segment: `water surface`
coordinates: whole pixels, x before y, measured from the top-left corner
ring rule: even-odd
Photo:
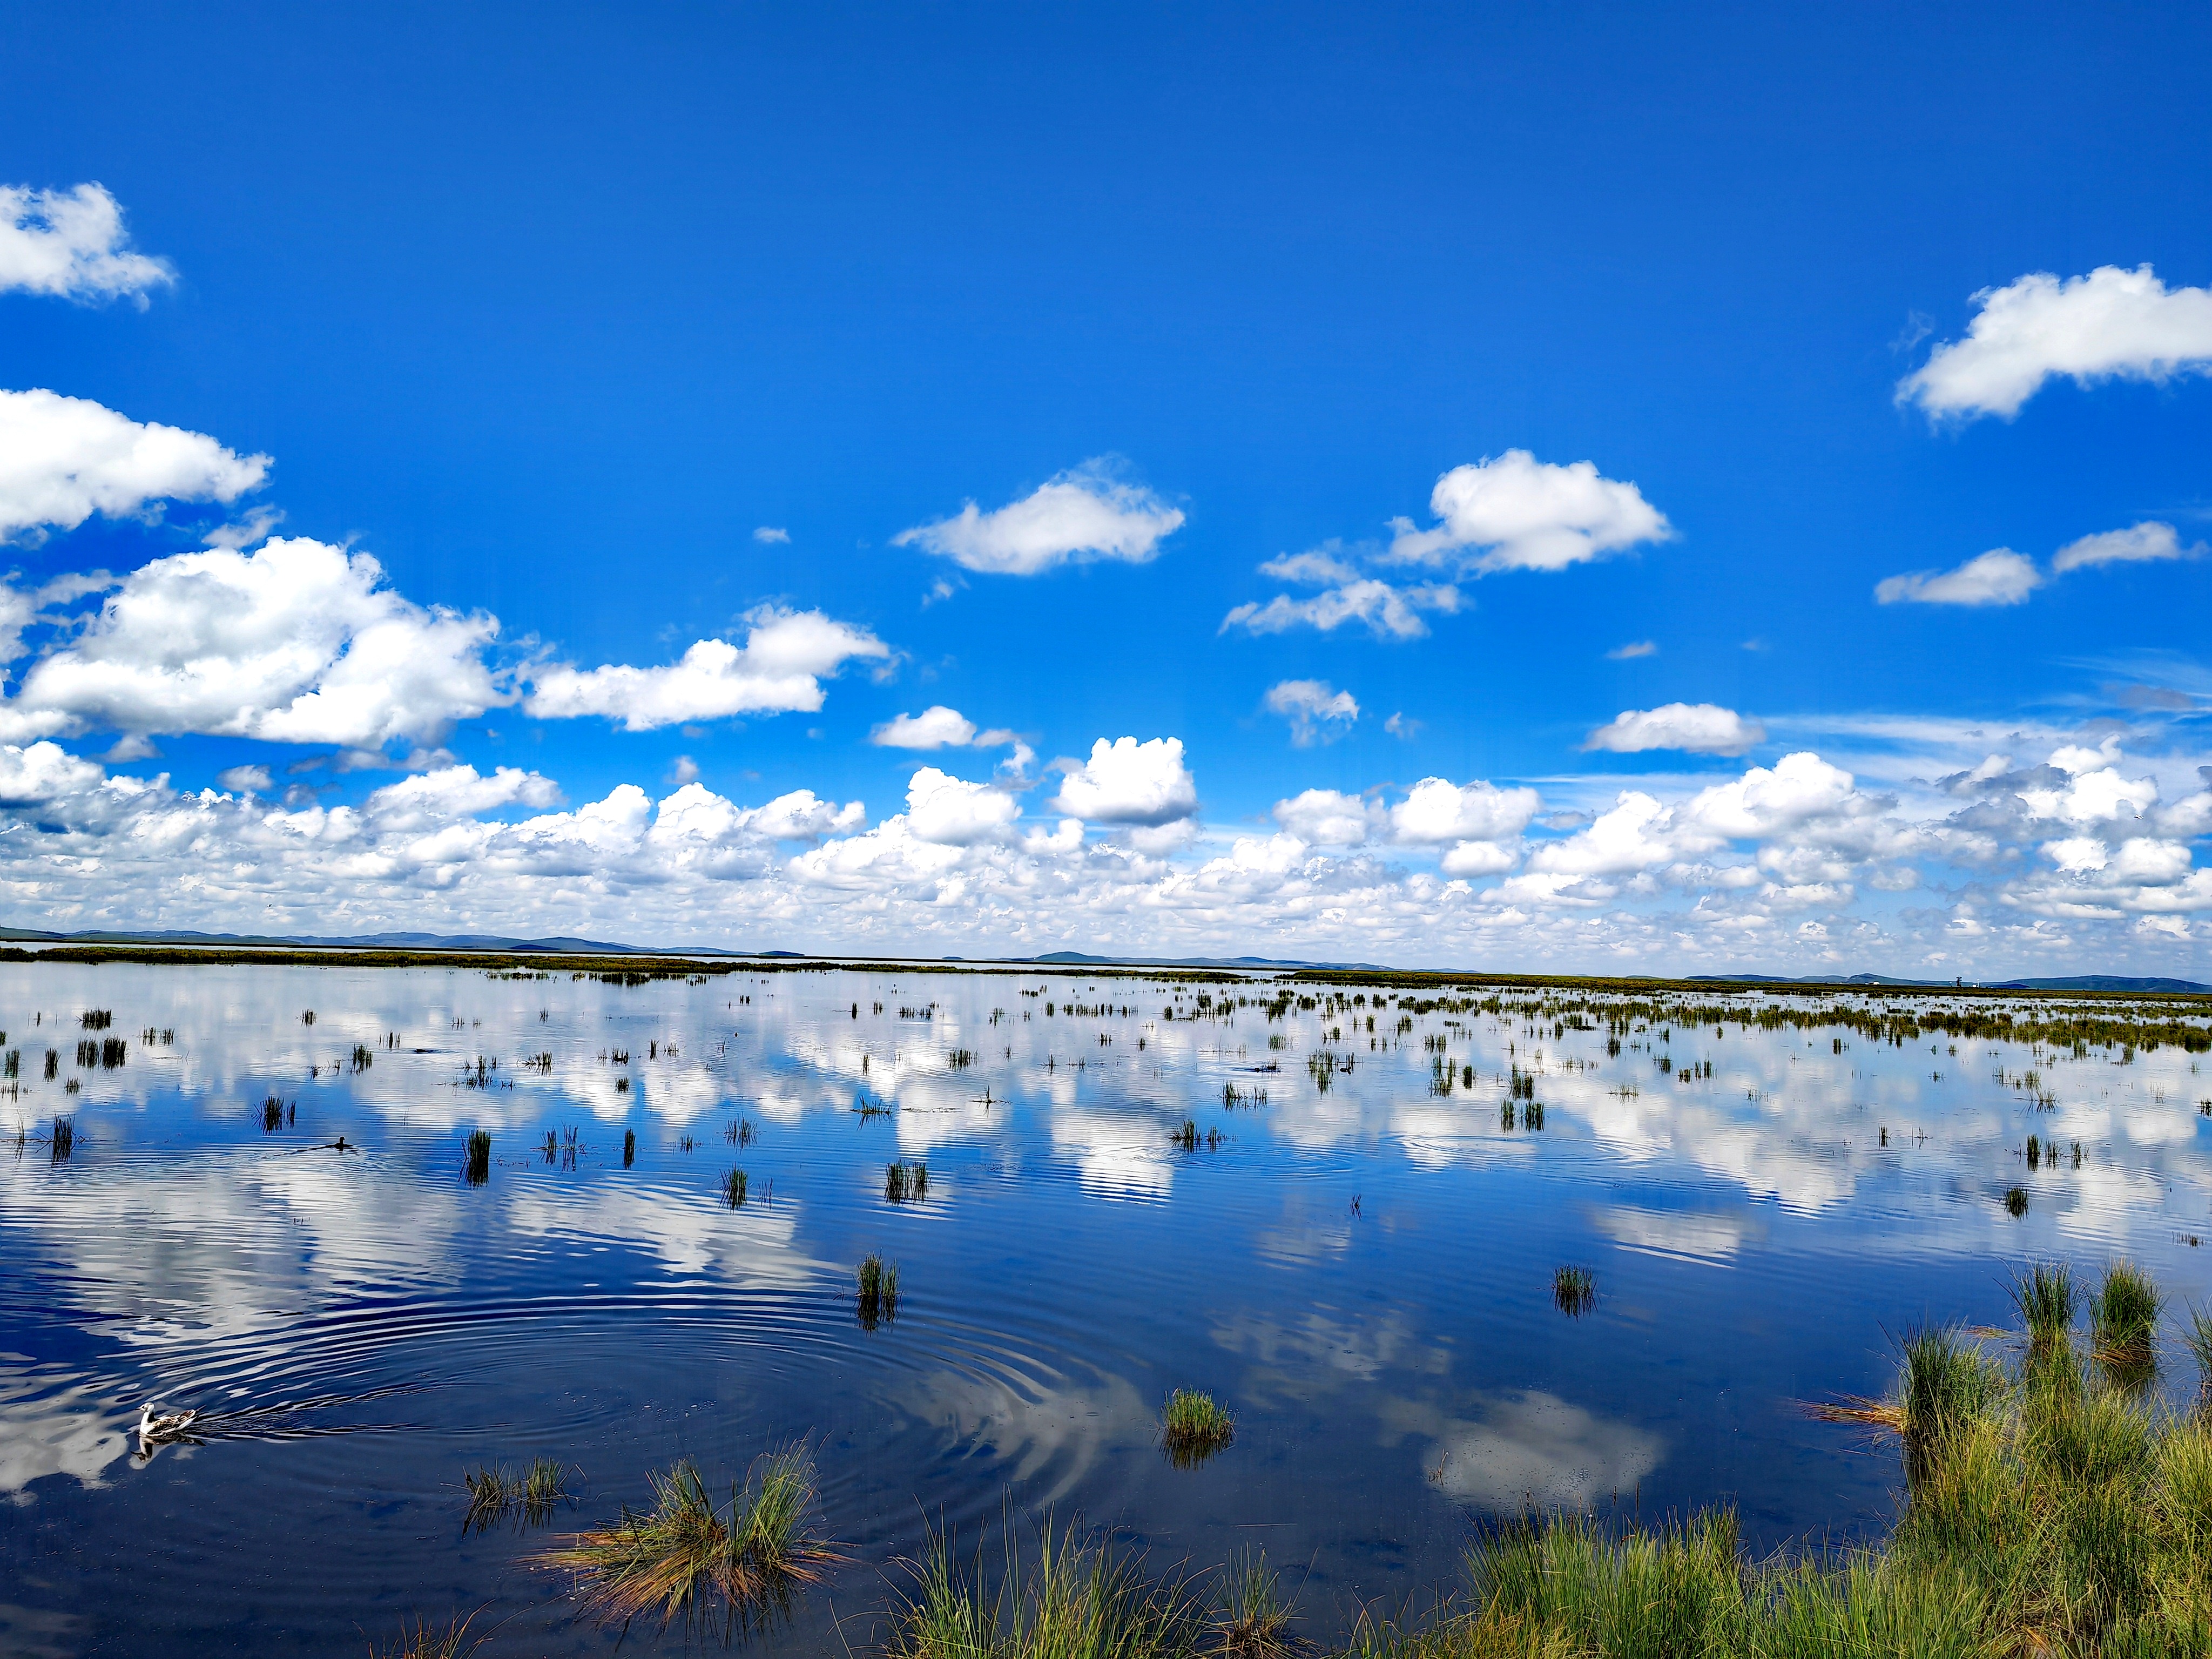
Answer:
[[[2137,1259],[2179,1299],[2212,1300],[2212,1081],[2203,1054],[1788,1026],[1524,1012],[1536,994],[1025,974],[747,970],[637,985],[441,969],[79,966],[0,968],[0,1024],[20,1059],[0,1182],[0,1647],[12,1654],[328,1654],[477,1608],[489,1655],[601,1653],[617,1644],[530,1559],[562,1530],[647,1501],[647,1473],[686,1455],[726,1480],[765,1450],[804,1439],[819,1463],[823,1526],[851,1558],[751,1644],[764,1652],[863,1650],[893,1567],[940,1523],[971,1533],[1006,1506],[1115,1526],[1159,1562],[1212,1566],[1249,1543],[1293,1570],[1310,1635],[1339,1635],[1363,1602],[1398,1603],[1450,1583],[1474,1528],[1534,1504],[1649,1515],[1730,1502],[1754,1547],[1881,1533],[1899,1476],[1893,1452],[1802,1405],[1887,1386],[1894,1335],[1928,1318],[2003,1324],[2008,1279],[2024,1261]],[[465,1471],[543,1454],[575,1468],[579,1504],[548,1528],[464,1531]],[[1237,1414],[1235,1443],[1198,1468],[1175,1468],[1157,1444],[1159,1403],[1176,1386],[1208,1389]],[[209,1412],[212,1437],[141,1458],[131,1429],[148,1399]],[[898,1317],[863,1328],[854,1266],[874,1251],[900,1267]],[[1553,1304],[1559,1265],[1592,1268],[1599,1300],[1579,1319]],[[86,1010],[109,1012],[122,1064],[78,1063]],[[886,1164],[926,1163],[922,1201],[886,1201]],[[492,1135],[489,1180],[464,1180],[464,1140]],[[78,1136],[64,1162],[36,1138],[60,1114]],[[1826,1005],[1930,1012],[1951,1004],[1886,997]],[[1516,1066],[1532,1078],[1542,1127],[1510,1091]],[[2194,1386],[2177,1352],[2166,1385]]]

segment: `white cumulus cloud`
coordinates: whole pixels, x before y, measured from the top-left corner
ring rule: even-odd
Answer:
[[[1121,481],[1100,460],[1055,476],[1027,497],[986,514],[970,501],[951,518],[905,530],[893,538],[893,545],[918,547],[978,572],[1031,576],[1071,561],[1116,560],[1141,564],[1155,557],[1160,541],[1182,526],[1185,514],[1148,489]]]
[[[1587,460],[1563,465],[1539,461],[1528,451],[1514,449],[1480,462],[1452,468],[1435,485],[1430,507],[1440,523],[1421,531],[1408,519],[1394,520],[1390,556],[1402,563],[1458,559],[1478,574],[1514,569],[1554,571],[1674,535],[1667,519],[1647,501],[1635,484],[1606,478]]]
[[[586,671],[561,665],[533,670],[526,712],[543,719],[599,715],[618,720],[630,732],[739,714],[817,711],[824,700],[822,679],[834,677],[849,660],[888,659],[890,649],[866,629],[836,620],[818,611],[801,611],[763,605],[746,614],[748,634],[742,649],[724,640],[696,641],[674,665],[646,668],[616,664]]]
[[[1313,788],[1274,804],[1272,816],[1286,833],[1310,845],[1350,847],[1362,845],[1385,819],[1380,808],[1358,797],[1331,790]]]
[[[1352,692],[1334,689],[1325,680],[1285,680],[1270,688],[1264,695],[1263,706],[1271,713],[1285,718],[1290,724],[1293,743],[1300,747],[1331,739],[1358,720],[1361,710]]]
[[[1732,710],[1712,703],[1688,704],[1676,702],[1648,710],[1627,710],[1589,733],[1583,744],[1585,750],[1630,753],[1663,750],[1738,757],[1766,738],[1764,726]]]
[[[1999,548],[1983,553],[1949,571],[1911,573],[1886,578],[1876,585],[1875,594],[1879,604],[1914,603],[1971,606],[2008,605],[2023,603],[2045,580],[2031,559],[2009,549]]]
[[[1178,738],[1156,738],[1140,743],[1130,735],[1113,740],[1096,739],[1088,760],[1079,766],[1072,763],[1052,807],[1056,811],[1089,822],[1158,827],[1192,815],[1198,805],[1194,781],[1185,765],[1183,744]]]
[[[0,392],[0,538],[35,528],[73,529],[97,512],[115,518],[141,516],[165,499],[229,502],[264,483],[271,461],[266,454],[239,455],[210,436],[158,423],[141,423],[94,402],[37,389]]]
[[[935,768],[921,768],[913,775],[908,789],[907,820],[914,836],[938,845],[966,846],[993,834],[1010,824],[1021,815],[1018,804],[1005,791],[952,777]]]
[[[1993,414],[2009,420],[2050,378],[2066,375],[2085,387],[2115,377],[2160,382],[2179,374],[2212,369],[2212,289],[2188,287],[2168,290],[2147,264],[2133,270],[2110,265],[2065,280],[2039,271],[1972,296],[1978,309],[1964,339],[1937,345],[1924,366],[1899,383],[1898,401],[1916,404],[1933,416],[1966,419]]]
[[[919,715],[900,714],[872,729],[869,740],[875,745],[918,750],[930,750],[949,746],[965,747],[975,742],[978,728],[957,710],[944,705],[933,705]]]
[[[2142,522],[2128,528],[2085,536],[2059,550],[2051,561],[2052,573],[2062,574],[2075,569],[2116,563],[2164,561],[2203,556],[2206,550],[2203,543],[2183,546],[2173,525],[2154,520]]]
[[[120,207],[110,192],[95,182],[64,191],[45,191],[0,185],[0,294],[13,290],[87,301],[134,297],[143,308],[148,289],[173,284],[175,275],[167,261],[131,251]]]
[[[1428,845],[1462,840],[1499,841],[1518,836],[1542,805],[1539,792],[1528,787],[1501,789],[1481,779],[1462,787],[1433,775],[1413,785],[1404,799],[1389,809],[1389,818],[1395,839],[1407,844]]]
[[[418,606],[385,586],[375,558],[306,538],[272,538],[252,555],[216,548],[158,558],[128,576],[72,641],[37,662],[0,712],[12,726],[42,720],[58,731],[104,728],[139,734],[197,733],[363,748],[431,735],[508,701],[483,663],[480,649],[497,635],[496,618]]]

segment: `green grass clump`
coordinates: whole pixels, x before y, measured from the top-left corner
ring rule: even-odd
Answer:
[[[483,1638],[469,1636],[474,1615],[451,1622],[442,1630],[432,1627],[426,1620],[419,1620],[410,1631],[403,1621],[398,1644],[390,1647],[379,1645],[371,1649],[372,1659],[465,1659],[482,1645]]]
[[[1205,1604],[1178,1576],[1148,1578],[1141,1557],[1124,1554],[1103,1538],[1072,1525],[1056,1533],[1049,1518],[1036,1525],[1033,1542],[1024,1543],[1011,1517],[1002,1520],[1000,1559],[994,1566],[980,1542],[974,1560],[965,1568],[956,1563],[950,1535],[933,1532],[925,1559],[908,1564],[915,1585],[891,1610],[892,1632],[886,1650],[891,1659],[1194,1659],[1203,1650]]]
[[[899,1300],[899,1280],[896,1265],[885,1263],[879,1254],[872,1253],[862,1260],[856,1271],[858,1316],[864,1328],[872,1330],[896,1319]]]
[[[2212,1311],[2191,1308],[2189,1323],[2184,1328],[2183,1340],[2198,1366],[2200,1402],[2212,1404]]]
[[[1235,1426],[1231,1414],[1204,1391],[1178,1389],[1169,1395],[1163,1413],[1162,1441],[1171,1460],[1182,1468],[1200,1462],[1229,1444],[1234,1437]]]
[[[560,1504],[572,1501],[566,1483],[568,1471],[552,1459],[539,1456],[519,1474],[505,1465],[485,1465],[464,1477],[470,1498],[465,1523],[471,1530],[481,1531],[513,1513],[529,1524],[540,1524],[550,1518]]]
[[[2155,1335],[2162,1299],[2147,1274],[2130,1262],[2119,1261],[2108,1266],[2098,1291],[2090,1298],[2088,1309],[2093,1350],[2100,1363],[2119,1372],[2147,1371],[2153,1363]]]
[[[1247,1549],[1231,1560],[1215,1587],[1207,1627],[1211,1648],[1224,1659],[1286,1659],[1298,1650],[1298,1644],[1290,1632],[1296,1606],[1283,1596],[1279,1574],[1269,1567],[1263,1551]]]
[[[1594,1308],[1596,1294],[1594,1273],[1589,1268],[1577,1266],[1562,1266],[1555,1270],[1553,1284],[1553,1301],[1559,1310],[1574,1317],[1579,1317]]]
[[[2066,1341],[2070,1334],[2079,1298],[2078,1290],[2069,1269],[2063,1265],[2037,1264],[2016,1282],[2010,1295],[2027,1328],[2033,1350],[2045,1352]]]
[[[688,1459],[651,1478],[656,1502],[650,1511],[623,1510],[615,1525],[576,1534],[568,1546],[540,1557],[542,1564],[573,1571],[578,1593],[587,1607],[604,1618],[624,1620],[657,1609],[663,1621],[707,1612],[717,1602],[726,1614],[744,1624],[781,1606],[794,1587],[815,1581],[824,1565],[840,1559],[835,1547],[808,1530],[817,1492],[813,1462],[804,1450],[793,1447],[757,1459],[741,1488],[733,1483],[729,1504],[717,1505],[696,1464]]]
[[[734,1209],[742,1207],[746,1200],[749,1182],[747,1174],[744,1170],[733,1168],[726,1171],[722,1180],[720,1189],[727,1206]]]
[[[483,1184],[489,1179],[491,1139],[488,1133],[479,1129],[471,1132],[466,1142],[465,1171],[465,1178],[471,1184]]]

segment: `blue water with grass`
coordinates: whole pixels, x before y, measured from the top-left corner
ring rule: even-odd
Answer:
[[[1932,1035],[1899,1048],[1835,1031],[1648,1025],[1620,1033],[1423,1002],[1492,995],[1478,980],[1449,991],[1027,973],[745,969],[635,985],[465,969],[48,964],[0,968],[0,1024],[21,1059],[0,1109],[0,1650],[11,1655],[325,1655],[393,1644],[404,1625],[471,1616],[485,1656],[592,1654],[720,1637],[592,1620],[537,1554],[651,1498],[647,1474],[686,1456],[725,1484],[779,1446],[811,1447],[822,1483],[818,1523],[844,1559],[744,1645],[758,1652],[861,1652],[932,1527],[972,1538],[1006,1513],[1109,1528],[1157,1565],[1210,1569],[1250,1545],[1285,1570],[1308,1637],[1339,1638],[1364,1607],[1416,1607],[1455,1588],[1468,1539],[1531,1506],[1648,1517],[1729,1503],[1755,1549],[1878,1537],[1902,1481],[1894,1447],[1807,1405],[1887,1389],[1899,1336],[1930,1320],[2007,1328],[2010,1279],[2029,1261],[2139,1261],[2180,1309],[2212,1301],[2212,1061],[2182,1050],[2061,1052]],[[542,1455],[567,1466],[574,1501],[546,1521],[467,1530],[466,1474]],[[1204,1389],[1234,1414],[1234,1440],[1196,1462],[1164,1455],[1159,1410],[1175,1388]],[[872,1252],[898,1268],[896,1317],[859,1317],[855,1266]],[[202,1413],[191,1443],[142,1446],[136,1428],[145,1403]],[[78,1064],[88,1010],[110,1012],[122,1064]],[[1571,1317],[1553,1295],[1559,1267],[1591,1270],[1595,1304]],[[2186,1400],[2197,1376],[2170,1327],[2160,1385]],[[921,1198],[886,1199],[891,1163],[926,1166]],[[488,1179],[465,1178],[465,1141],[492,1136]],[[1510,1092],[1513,1067],[1534,1076],[1542,1127]],[[57,1115],[76,1130],[66,1160],[47,1143]]]

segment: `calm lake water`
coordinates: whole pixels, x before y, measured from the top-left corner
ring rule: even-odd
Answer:
[[[1410,1003],[1492,994],[1295,986],[1370,1000],[1188,1019],[1199,989],[1267,1004],[1281,988],[1095,975],[755,970],[635,986],[453,969],[52,965],[0,968],[0,1018],[21,1078],[0,1112],[0,1650],[14,1655],[359,1652],[410,1620],[479,1610],[489,1655],[605,1653],[617,1642],[529,1559],[567,1529],[649,1501],[648,1474],[686,1455],[720,1479],[800,1438],[818,1459],[824,1528],[850,1554],[757,1650],[865,1652],[893,1569],[939,1521],[971,1534],[1005,1506],[1114,1526],[1164,1564],[1212,1567],[1249,1543],[1291,1571],[1311,1636],[1340,1635],[1363,1601],[1404,1602],[1451,1583],[1473,1529],[1533,1504],[1655,1515],[1732,1501],[1754,1547],[1880,1534],[1899,1480],[1894,1452],[1802,1404],[1887,1387],[1894,1336],[1928,1319],[2006,1324],[2008,1278],[2026,1261],[2136,1259],[2179,1301],[2212,1297],[2212,1057],[1921,1036],[1901,1046],[1843,1028],[1589,1024]],[[466,1470],[544,1455],[574,1467],[578,1504],[544,1528],[464,1532]],[[1207,1389],[1237,1414],[1234,1444],[1194,1468],[1171,1466],[1156,1438],[1162,1396],[1177,1385]],[[134,1425],[148,1399],[210,1413],[210,1438],[139,1458]],[[854,1267],[871,1251],[898,1264],[896,1320],[862,1328]],[[85,1010],[110,1011],[124,1063],[79,1065]],[[1555,1267],[1590,1267],[1599,1299],[1578,1319],[1554,1305]],[[1516,1066],[1533,1074],[1543,1127],[1501,1120]],[[927,1163],[921,1201],[886,1201],[890,1161]],[[464,1140],[478,1127],[494,1141],[489,1181],[464,1180]],[[66,1162],[36,1138],[64,1113],[78,1137]],[[725,1172],[744,1169],[744,1206],[725,1201]],[[641,1623],[629,1644],[680,1645]],[[2194,1387],[2172,1347],[2167,1387]]]

